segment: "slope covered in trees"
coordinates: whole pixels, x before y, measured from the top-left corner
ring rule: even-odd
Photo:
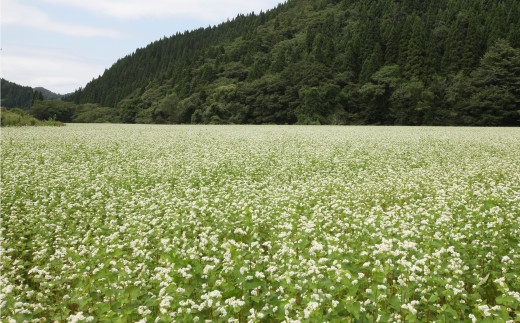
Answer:
[[[12,82],[10,82],[2,78],[0,81],[1,87],[0,93],[1,95],[1,106],[8,108],[14,108],[29,109],[33,98],[33,88],[26,86],[22,86]]]
[[[105,111],[113,121],[116,114],[119,121],[129,123],[248,123],[462,125],[520,125],[520,2],[513,0],[492,1],[478,0],[324,0],[320,1],[291,0],[266,13],[243,15],[217,26],[188,32],[157,41],[118,61],[101,76],[69,96],[67,100],[77,103],[97,103],[91,107],[98,112]]]

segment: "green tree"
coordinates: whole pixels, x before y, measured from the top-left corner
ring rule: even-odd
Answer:
[[[391,123],[391,119],[389,115],[390,97],[393,91],[400,85],[401,79],[399,66],[395,65],[384,66],[372,76],[372,81],[365,84],[359,89],[361,112],[361,116],[364,122],[370,124],[387,124]]]
[[[44,100],[42,92],[38,91],[34,91],[34,92],[31,104],[32,106],[35,102],[36,101],[42,101]]]
[[[294,1],[286,2],[260,15],[241,15],[220,25],[177,34],[154,42],[117,62],[96,79],[64,100],[83,104],[88,102],[112,108],[119,113],[122,122],[160,122],[173,123],[198,122],[273,123],[317,122],[323,123],[446,124],[504,124],[503,115],[510,114],[509,119],[514,118],[512,103],[517,93],[507,85],[488,82],[482,73],[489,70],[480,60],[499,38],[508,39],[512,48],[520,48],[520,2],[513,0],[494,1],[474,0],[346,0]],[[91,116],[82,109],[76,112],[86,119],[105,112],[94,108]],[[236,90],[234,96],[222,96],[222,89],[232,85]],[[174,92],[178,100],[170,97]]]
[[[481,43],[481,36],[478,29],[479,24],[475,15],[473,15],[468,19],[468,23],[466,31],[465,42],[464,50],[462,60],[462,67],[466,69],[471,69],[478,65],[479,60],[482,54]]]
[[[258,79],[263,76],[264,71],[263,66],[263,65],[259,60],[255,60],[255,61],[251,67],[250,67],[247,79],[248,80],[250,81]]]
[[[118,106],[119,111],[120,109],[120,118],[123,123],[135,123],[136,116],[139,111],[141,106],[141,102],[139,98],[130,98],[123,100]]]
[[[425,54],[426,50],[425,46],[426,38],[426,31],[424,25],[422,21],[419,17],[415,16],[411,34],[407,50],[407,55],[406,70],[408,75],[420,77],[424,76],[426,72],[425,61]]]
[[[199,93],[196,93],[185,99],[180,102],[180,106],[179,123],[184,123],[186,124],[191,123],[192,117],[192,116],[196,110],[198,108],[202,105],[202,101]]]
[[[359,82],[362,84],[370,80],[371,76],[380,69],[383,64],[383,55],[380,44],[376,43],[373,51],[369,58],[363,62],[363,63],[359,79]]]
[[[498,40],[481,59],[479,67],[471,73],[470,80],[472,92],[467,104],[465,113],[471,117],[470,122],[478,125],[495,126],[520,126],[520,50],[511,47],[507,41],[503,40]]]
[[[319,91],[317,87],[311,87],[309,88],[305,88],[300,91],[300,97],[303,103],[296,111],[296,115],[298,119],[298,124],[319,124],[323,120],[322,113],[322,103]]]
[[[344,108],[345,100],[340,87],[334,84],[327,83],[318,87],[307,87],[300,90],[299,95],[302,103],[295,111],[297,119],[299,124],[344,123],[346,117]]]
[[[271,71],[274,73],[278,73],[282,71],[287,65],[286,61],[286,57],[284,49],[280,49],[276,54],[274,59],[271,65]]]
[[[462,66],[462,60],[464,56],[466,43],[467,25],[467,20],[468,18],[466,12],[462,12],[457,15],[455,22],[451,24],[446,43],[446,47],[443,57],[443,67],[446,71],[451,72],[455,72],[460,70]]]
[[[389,114],[394,124],[403,125],[420,125],[423,121],[423,116],[426,109],[430,108],[425,99],[429,94],[424,87],[424,83],[414,76],[411,80],[402,83],[394,90],[389,99],[390,103]]]
[[[74,114],[77,107],[74,103],[66,102],[59,100],[39,100],[34,102],[29,111],[31,115],[40,120],[46,120],[51,119],[63,122],[71,122]]]
[[[155,108],[152,115],[155,123],[180,123],[180,115],[181,113],[179,104],[180,102],[177,94],[173,93],[172,94],[165,96],[159,103]]]
[[[202,113],[200,109],[196,109],[192,115],[191,118],[191,124],[198,124],[202,123]]]
[[[397,63],[397,61],[399,54],[399,34],[400,32],[399,27],[394,24],[390,25],[392,26],[388,26],[390,32],[385,44],[385,56],[384,58],[385,64],[393,64]]]

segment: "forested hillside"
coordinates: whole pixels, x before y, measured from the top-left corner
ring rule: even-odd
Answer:
[[[22,86],[12,82],[10,82],[2,78],[0,80],[1,88],[0,92],[1,100],[1,106],[7,108],[12,108],[29,109],[33,98],[33,88],[26,86]]]
[[[88,111],[82,108],[83,121],[91,120],[90,110],[98,121],[104,118],[129,123],[232,123],[368,124],[520,126],[520,2],[516,0],[491,1],[479,0],[311,0],[291,0],[265,13],[239,16],[218,26],[175,35],[155,42],[118,61],[100,77],[68,97],[69,101],[82,104],[90,103]]]

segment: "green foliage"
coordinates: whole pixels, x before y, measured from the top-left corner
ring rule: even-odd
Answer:
[[[296,109],[295,114],[298,120],[298,124],[344,124],[346,120],[343,120],[345,116],[343,105],[345,99],[341,92],[341,88],[334,84],[325,84],[318,87],[310,87],[304,88],[299,91],[300,99],[303,103]]]
[[[5,108],[3,106],[0,114],[1,124],[2,127],[11,126],[17,126],[15,127],[24,126],[62,126],[65,125],[61,122],[51,118],[41,121],[35,118],[25,111],[19,108],[15,108],[8,110]]]
[[[43,120],[52,119],[57,120],[63,122],[71,122],[74,112],[76,105],[72,103],[59,100],[40,100],[40,95],[37,95],[37,99],[34,102],[29,111],[29,113],[38,119]]]
[[[116,123],[120,121],[119,117],[119,113],[117,109],[106,107],[100,107],[96,104],[82,104],[84,105],[79,105],[75,108],[73,117],[72,122],[77,123]]]
[[[424,88],[423,82],[416,78],[412,78],[409,82],[405,82],[399,85],[392,94],[390,98],[390,115],[396,125],[419,125],[423,122],[422,111],[424,108],[428,108],[424,103],[423,97],[429,94]]]
[[[44,100],[40,92],[36,91],[34,96],[34,100],[29,112],[33,116],[41,120],[54,120],[62,122],[89,123],[115,123],[120,122],[120,111],[117,109],[106,107],[101,107],[96,104],[77,104],[60,100]]]
[[[384,66],[372,76],[372,81],[363,85],[358,92],[360,96],[360,103],[361,107],[360,111],[365,123],[372,124],[378,123],[391,124],[392,119],[390,113],[390,98],[392,94],[400,85],[402,81],[400,68],[397,64],[390,66]]]
[[[179,99],[177,95],[173,93],[161,99],[155,108],[152,114],[154,120],[158,123],[179,123],[180,105]]]
[[[120,112],[120,118],[123,123],[135,123],[136,121],[136,117],[140,109],[140,107],[142,103],[139,98],[130,98],[122,101],[118,104],[118,108]]]
[[[455,0],[400,1],[396,0],[372,1],[366,0],[323,1],[290,0],[269,11],[258,14],[241,15],[220,25],[178,34],[155,42],[118,61],[100,77],[65,99],[78,103],[94,103],[116,109],[123,123],[189,123],[192,119],[204,123],[331,123],[471,125],[519,125],[516,103],[520,98],[510,85],[492,85],[486,73],[494,73],[489,64],[483,66],[482,60],[498,40],[506,40],[514,51],[520,49],[520,6],[516,0],[497,1]],[[400,73],[391,84],[376,80],[378,72],[389,66],[396,66]],[[338,99],[324,99],[319,89],[330,85],[339,86]],[[232,84],[236,89],[233,96],[217,100],[219,87]],[[503,56],[496,57],[504,62],[494,62],[494,66],[507,65],[514,71],[519,61]],[[200,106],[184,108],[183,100],[198,95]]]

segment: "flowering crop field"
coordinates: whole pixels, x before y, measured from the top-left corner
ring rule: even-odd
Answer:
[[[508,128],[215,126],[85,125],[71,124],[60,128],[3,128],[1,135],[1,262],[0,299],[1,321],[138,322],[296,322],[317,322],[485,321],[520,322],[520,129]]]

